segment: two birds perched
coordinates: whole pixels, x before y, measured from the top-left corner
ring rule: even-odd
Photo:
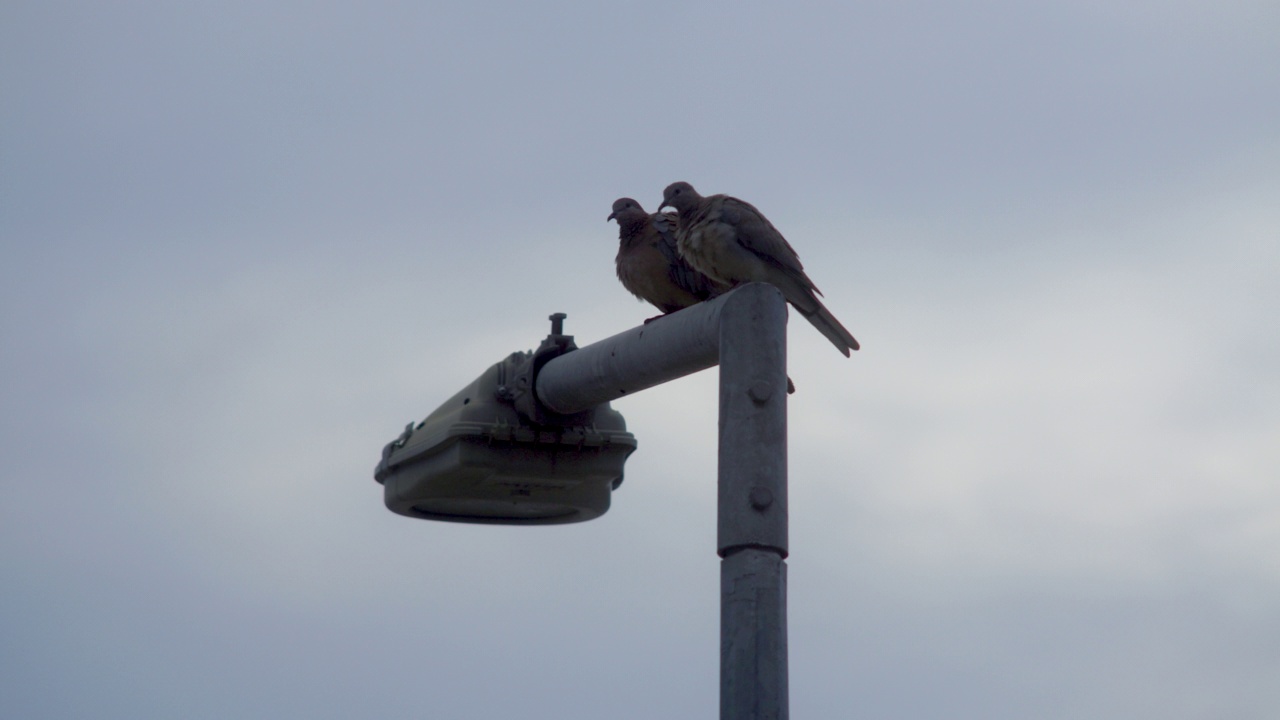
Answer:
[[[626,289],[657,307],[665,314],[680,310],[749,282],[766,282],[780,289],[786,300],[838,348],[846,356],[860,347],[857,341],[817,298],[822,294],[805,273],[796,252],[780,233],[752,204],[726,195],[700,196],[688,182],[676,182],[666,187],[658,213],[648,214],[633,198],[615,200],[609,220],[618,220],[620,245],[616,259],[617,275]],[[664,207],[672,207],[677,213],[661,213]]]

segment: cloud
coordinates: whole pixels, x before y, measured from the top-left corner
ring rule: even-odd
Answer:
[[[790,407],[792,705],[798,715],[1042,717],[1260,717],[1275,706],[1280,585],[1272,560],[1280,526],[1276,298],[1275,51],[1265,2],[1221,5],[880,6],[584,8],[577,5],[307,8],[230,5],[213,10],[8,8],[0,25],[0,78],[11,91],[1,124],[0,403],[0,564],[14,589],[0,600],[0,709],[12,716],[225,717],[395,715],[661,718],[715,712],[718,569],[714,553],[716,380],[711,371],[616,402],[641,443],[609,513],[593,523],[557,528],[496,528],[417,522],[387,513],[371,471],[382,445],[507,353],[536,346],[557,310],[583,346],[636,324],[651,313],[615,284],[607,206],[621,194],[649,203],[675,178],[756,202],[797,248],[832,309],[866,346],[845,360],[803,322],[790,329]]]

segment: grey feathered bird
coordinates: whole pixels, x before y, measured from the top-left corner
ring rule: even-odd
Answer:
[[[793,306],[846,356],[860,347],[857,341],[817,298],[822,294],[805,273],[797,254],[777,229],[750,203],[722,194],[703,197],[687,182],[675,182],[665,189],[661,206],[674,208],[678,215],[677,238],[679,252],[690,265],[710,278],[731,287],[748,282],[766,282],[778,288],[789,303]]]
[[[617,220],[619,227],[619,249],[615,260],[617,275],[624,287],[637,297],[652,304],[666,314],[685,308],[724,292],[727,287],[712,280],[692,267],[678,254],[676,237],[676,217],[674,213],[647,213],[634,198],[621,198],[614,202],[608,220]]]

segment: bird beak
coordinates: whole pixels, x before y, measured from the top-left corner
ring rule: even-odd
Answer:
[[[668,202],[664,200],[662,204],[659,206],[655,212],[660,212],[665,208],[672,207]]]
[[[607,221],[615,220],[616,216],[616,212],[611,212],[609,216],[607,217]]]

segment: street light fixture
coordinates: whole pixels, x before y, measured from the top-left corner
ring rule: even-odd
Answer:
[[[400,437],[386,445],[374,478],[384,485],[384,501],[390,510],[409,517],[458,522],[497,524],[559,524],[585,521],[602,515],[610,506],[611,494],[622,482],[624,461],[637,448],[634,436],[626,430],[624,417],[606,403],[571,414],[549,412],[533,398],[534,377],[548,360],[575,349],[572,337],[562,334],[563,314],[552,315],[552,332],[535,352],[515,352],[490,368],[418,424],[410,423]]]
[[[717,551],[721,558],[721,605],[720,714],[722,720],[785,720],[789,713],[786,628],[787,482],[786,302],[772,285],[754,283],[579,349],[562,332],[563,315],[552,316],[553,330],[537,351],[511,355],[386,447],[374,476],[384,484],[386,505],[395,512],[425,519],[512,524],[552,524],[592,519],[608,509],[611,491],[621,482],[623,464],[637,443],[609,401],[720,364]]]

